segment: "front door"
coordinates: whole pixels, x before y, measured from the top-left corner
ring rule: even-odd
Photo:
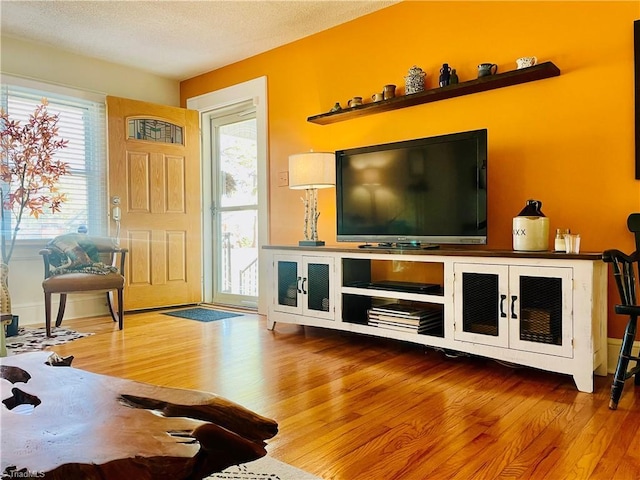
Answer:
[[[109,165],[109,189],[112,203],[115,197],[120,201],[120,223],[115,222],[113,215],[110,224],[112,235],[118,230],[121,246],[129,249],[126,269],[125,310],[134,310],[201,302],[201,210],[198,112],[184,109],[113,97],[108,97]]]

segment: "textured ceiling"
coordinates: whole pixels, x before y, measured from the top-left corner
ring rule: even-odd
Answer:
[[[329,28],[394,4],[398,0],[345,1],[331,0],[273,1],[269,0],[137,1],[32,1],[0,0],[1,34],[43,44],[73,53],[138,68],[171,79],[182,80],[241,60]]]

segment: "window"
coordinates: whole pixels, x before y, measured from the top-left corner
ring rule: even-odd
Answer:
[[[145,118],[128,119],[128,138],[133,139],[150,141],[184,145],[183,136],[183,127],[160,120]]]
[[[41,84],[34,86],[34,82],[18,79],[16,84],[5,82],[4,78],[0,88],[0,105],[13,118],[25,123],[44,97],[48,102],[48,112],[59,115],[58,127],[60,137],[69,141],[67,147],[57,152],[56,156],[69,164],[70,175],[61,177],[58,187],[60,191],[67,194],[67,201],[62,204],[60,212],[52,213],[47,210],[37,219],[31,216],[23,217],[17,239],[21,240],[38,239],[49,239],[59,234],[77,231],[80,226],[85,226],[90,235],[105,235],[107,230],[107,178],[105,100],[103,95],[75,92],[70,89],[53,86],[49,88]]]

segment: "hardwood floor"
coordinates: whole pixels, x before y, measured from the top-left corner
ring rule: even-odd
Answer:
[[[98,373],[167,386],[211,391],[278,421],[280,431],[268,444],[269,455],[329,480],[520,479],[640,479],[640,390],[628,381],[617,411],[607,409],[611,377],[597,377],[595,394],[578,393],[571,377],[523,368],[511,368],[489,360],[468,357],[448,358],[443,353],[413,345],[319,329],[279,324],[273,332],[267,330],[265,319],[252,314],[209,323],[181,319],[155,312],[127,315],[123,332],[108,317],[65,321],[62,326],[96,334],[53,349],[62,355],[75,355],[74,366]]]

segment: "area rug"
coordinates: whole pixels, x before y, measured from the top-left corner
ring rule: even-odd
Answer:
[[[46,328],[27,328],[19,327],[17,336],[6,337],[6,343],[7,353],[11,355],[34,351],[43,350],[48,347],[60,345],[82,338],[92,335],[94,333],[83,333],[68,329],[56,327],[52,329],[52,337],[46,337]]]
[[[197,307],[183,310],[168,312],[163,314],[168,315],[203,322],[208,322],[241,316],[242,314]]]
[[[221,472],[205,477],[209,480],[322,480],[321,478],[267,456],[265,456],[255,461],[235,466],[230,467]]]

